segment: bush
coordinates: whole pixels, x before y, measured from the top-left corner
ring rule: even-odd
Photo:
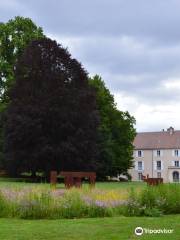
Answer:
[[[132,190],[131,192],[128,199],[127,206],[126,215],[131,216],[160,216],[162,213],[167,214],[173,214],[180,213],[180,186],[177,184],[160,184],[162,185],[154,186],[148,186],[139,193],[135,194]]]

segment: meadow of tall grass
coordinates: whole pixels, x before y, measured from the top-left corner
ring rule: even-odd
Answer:
[[[0,217],[13,217],[27,219],[48,219],[71,218],[101,217],[112,216],[118,216],[122,215],[127,216],[159,216],[163,214],[175,214],[180,213],[180,184],[163,184],[161,185],[152,187],[148,186],[137,190],[136,188],[126,189],[89,189],[88,188],[78,189],[73,188],[68,190],[64,189],[50,189],[39,186],[34,186],[28,187],[24,186],[20,188],[5,187],[1,187],[0,192]]]

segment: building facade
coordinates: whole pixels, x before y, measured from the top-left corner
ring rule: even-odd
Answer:
[[[133,181],[142,181],[142,176],[147,174],[151,177],[156,178],[163,178],[163,182],[180,182],[180,131],[175,131],[171,126],[167,131],[155,132],[150,132],[138,133],[134,141],[134,148],[135,146],[134,155],[134,167],[128,171],[131,176]]]

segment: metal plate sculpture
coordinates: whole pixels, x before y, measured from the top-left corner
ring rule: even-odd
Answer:
[[[88,178],[89,180],[90,187],[94,187],[95,186],[96,174],[95,172],[68,172],[62,171],[61,173],[60,171],[60,176],[63,176],[64,178],[65,187],[68,188],[75,187],[80,188],[82,185],[82,179],[84,178]],[[50,181],[51,185],[56,185],[57,181],[57,171],[51,171],[50,174]]]

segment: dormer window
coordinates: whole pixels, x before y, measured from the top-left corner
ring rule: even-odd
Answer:
[[[173,127],[169,127],[167,130],[171,136],[174,132],[174,128]]]

